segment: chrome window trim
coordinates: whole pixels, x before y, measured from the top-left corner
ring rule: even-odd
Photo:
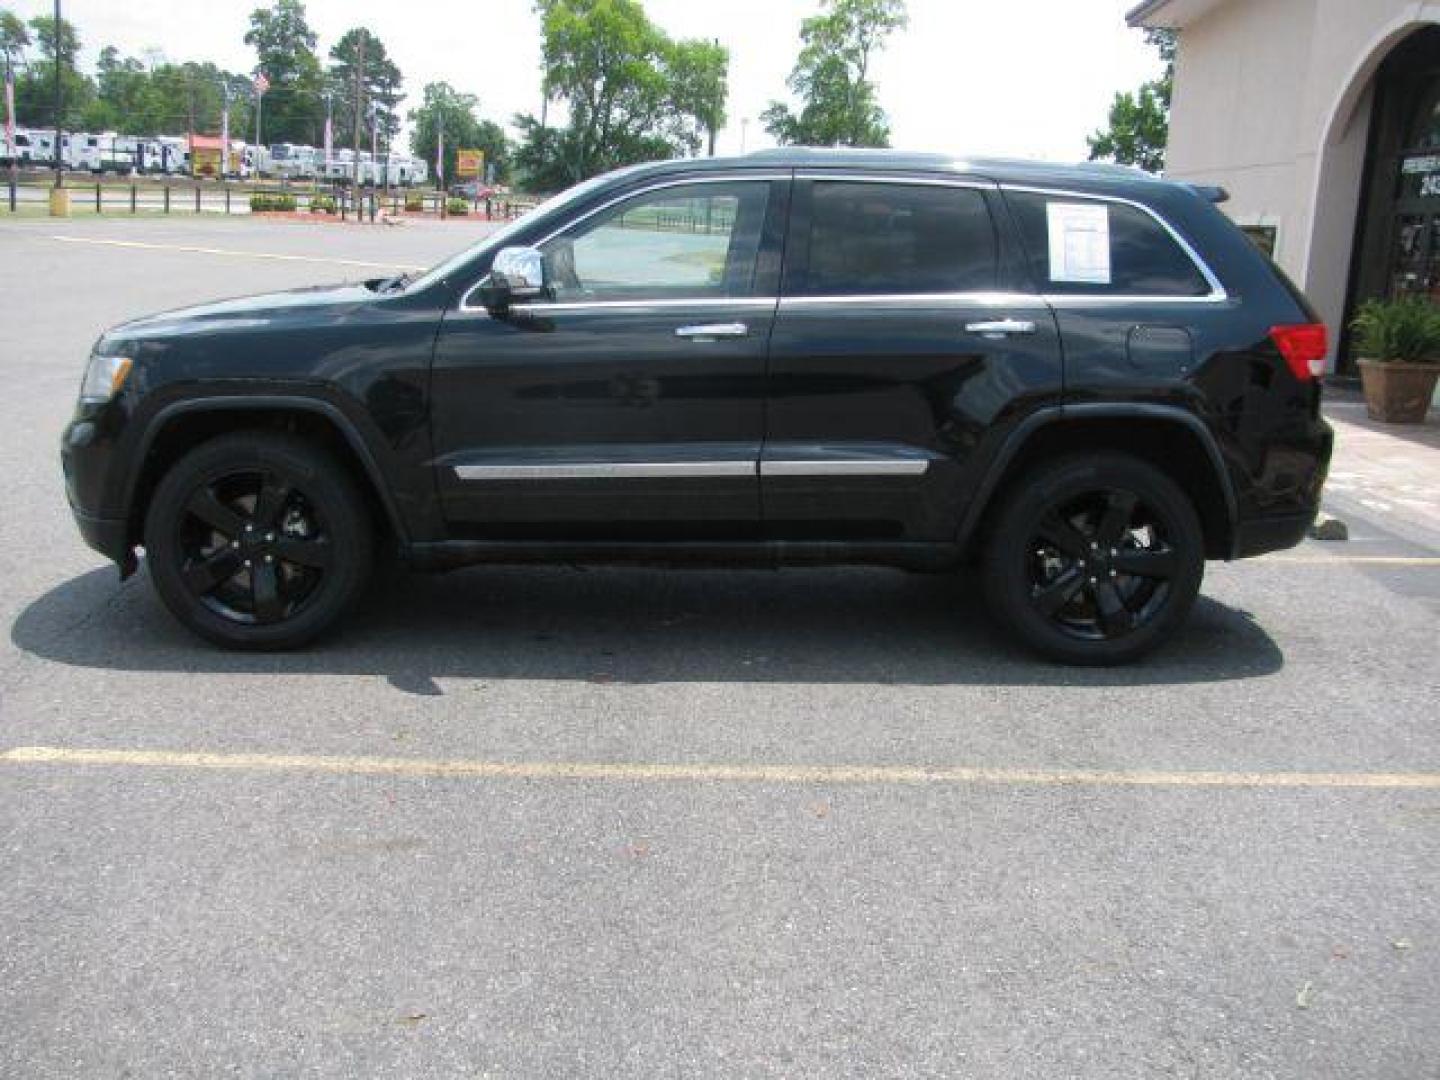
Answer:
[[[510,310],[525,316],[543,315],[548,312],[556,312],[595,309],[638,309],[709,308],[722,307],[749,310],[774,309],[778,298],[773,297],[759,297],[667,299],[586,301],[573,301],[546,303],[529,303],[512,305]]]
[[[1044,296],[1036,293],[1024,293],[977,291],[977,292],[829,295],[810,295],[787,296],[780,298],[781,311],[789,307],[825,306],[856,304],[900,303],[911,304],[951,304],[1001,308],[1025,305],[1033,307],[1044,305]]]
[[[793,176],[789,171],[708,177],[678,177],[671,180],[661,181],[620,194],[573,219],[528,246],[538,248],[602,212],[620,203],[655,191],[694,184],[732,183],[756,181],[773,182],[779,180],[790,180]],[[463,312],[488,312],[483,305],[475,306],[469,301],[486,278],[482,277],[464,293],[458,311]]]
[[[1162,294],[1150,296],[1056,293],[1044,292],[1043,296],[1054,306],[1057,300],[1067,303],[1075,300],[1098,301],[1102,304],[1115,303],[1157,302],[1176,303],[1221,303],[1227,301],[1229,296],[1223,285],[1205,260],[1165,217],[1153,208],[1141,202],[1116,195],[1076,191],[1069,189],[1001,183],[1000,190],[1064,198],[1097,201],[1126,205],[1139,210],[1156,222],[1177,243],[1210,288],[1210,294],[1199,296]]]
[[[1221,292],[1197,296],[1181,296],[1164,294],[1154,295],[1085,295],[1044,293],[1039,295],[1053,308],[1072,308],[1101,307],[1114,305],[1175,304],[1215,304],[1228,302],[1230,297],[1222,288]]]

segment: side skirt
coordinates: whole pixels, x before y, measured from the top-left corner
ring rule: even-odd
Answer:
[[[683,542],[459,541],[412,543],[407,550],[407,562],[414,570],[443,571],[479,564],[522,564],[555,563],[607,564],[708,568],[741,566],[768,568],[814,565],[881,565],[935,572],[955,569],[963,563],[963,551],[956,543],[783,541]]]

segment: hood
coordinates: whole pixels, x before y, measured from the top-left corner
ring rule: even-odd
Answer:
[[[312,317],[328,313],[339,319],[356,307],[376,300],[375,281],[309,287],[210,302],[143,317],[120,324],[107,331],[102,339],[101,349],[108,343],[260,327],[285,321],[291,317]]]

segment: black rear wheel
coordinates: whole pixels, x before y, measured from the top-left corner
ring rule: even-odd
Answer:
[[[301,645],[326,629],[355,599],[368,577],[372,555],[371,531],[364,500],[346,470],[321,449],[295,437],[259,432],[227,435],[204,444],[179,461],[163,478],[151,502],[145,529],[147,561],[160,598],[180,621],[209,640],[235,648],[280,649]]]
[[[1190,501],[1166,475],[1138,460],[1120,454],[1065,458],[1020,478],[1015,493],[1000,508],[987,542],[984,557],[984,584],[993,610],[1026,645],[1052,658],[1076,664],[1114,664],[1132,660],[1158,645],[1179,626],[1192,605],[1203,577],[1204,545],[1198,518]]]

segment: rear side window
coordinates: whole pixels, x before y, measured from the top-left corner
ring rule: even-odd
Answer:
[[[997,245],[994,225],[980,190],[940,185],[830,181],[814,181],[807,272],[798,292],[802,295],[935,294],[994,290],[997,271]]]
[[[1006,197],[1016,217],[1035,281],[1044,292],[1062,295],[1094,295],[1194,297],[1207,295],[1211,288],[1191,258],[1161,224],[1149,214],[1132,205],[1054,194],[1006,192]]]

